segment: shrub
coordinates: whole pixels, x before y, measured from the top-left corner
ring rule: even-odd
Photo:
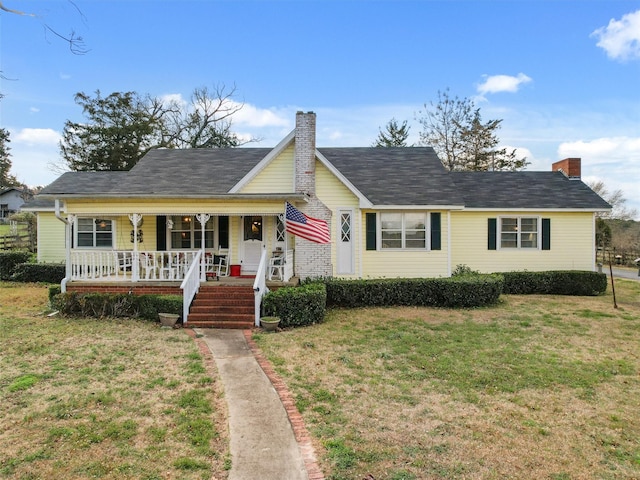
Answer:
[[[25,263],[16,264],[11,280],[19,282],[34,282],[59,283],[64,279],[66,272],[64,264]]]
[[[4,251],[0,253],[0,280],[11,280],[11,278],[17,265],[28,262],[32,255],[28,252],[22,251]]]
[[[137,317],[155,321],[158,317],[159,312],[173,313],[182,316],[182,297],[175,295],[137,295],[69,292],[54,294],[52,298],[53,289],[49,289],[52,306],[64,315],[101,318],[108,317]]]
[[[503,293],[508,294],[551,294],[560,295],[593,296],[605,293],[607,286],[607,279],[606,274],[589,271],[556,271],[528,272],[506,272],[501,274],[505,278]]]
[[[327,292],[327,305],[344,307],[389,306],[399,305],[408,306],[463,307],[474,307],[488,305],[496,303],[502,290],[503,278],[499,275],[486,275],[482,274],[472,275],[467,274],[449,278],[378,279],[372,280],[347,280],[331,279],[326,282]]]
[[[318,282],[315,282],[296,287],[284,287],[267,293],[262,300],[263,313],[267,316],[276,316],[282,319],[279,326],[282,328],[300,326],[304,326],[323,322],[326,309],[326,302],[327,296],[325,284]]]

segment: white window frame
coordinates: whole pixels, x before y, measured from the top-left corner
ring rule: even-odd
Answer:
[[[541,250],[542,246],[542,219],[540,216],[530,215],[519,215],[515,216],[506,215],[498,217],[497,236],[498,248],[506,250],[526,250],[530,251],[537,250]],[[531,247],[527,246],[522,247],[522,237],[523,233],[535,233],[531,231],[525,232],[522,231],[522,219],[536,219],[536,245]],[[516,247],[508,246],[503,246],[503,231],[502,231],[504,219],[513,219],[517,220],[516,233]]]
[[[431,242],[430,235],[431,230],[430,223],[430,212],[424,211],[385,211],[379,213],[378,218],[377,238],[378,250],[394,250],[398,251],[402,250],[411,251],[428,251],[431,249],[430,240]],[[385,247],[383,241],[383,216],[386,214],[390,214],[401,215],[401,226],[400,230],[401,236],[401,247]],[[425,243],[424,247],[406,247],[407,239],[406,216],[419,214],[424,216],[424,223]],[[423,231],[421,230],[411,229],[410,231]],[[390,229],[385,230],[389,231]]]
[[[113,249],[116,236],[116,222],[112,219],[97,217],[99,218],[79,217],[74,221],[74,248],[81,249]],[[97,239],[97,235],[100,233],[97,228],[97,220],[102,220],[111,224],[111,229],[110,233],[111,237],[111,241],[110,245],[102,245],[98,246],[96,241]],[[90,232],[84,231],[80,232],[79,225],[80,220],[90,220],[92,227],[92,245],[79,245],[78,237],[80,233],[86,234]]]
[[[170,222],[171,228],[167,227],[168,233],[167,241],[169,246],[169,250],[173,251],[188,250],[194,250],[201,249],[203,246],[196,246],[196,242],[201,242],[202,234],[202,227],[194,215],[173,215],[167,218]],[[207,250],[215,250],[217,242],[217,217],[211,216],[205,224],[205,245],[207,240],[206,236],[207,232],[212,232],[212,245],[205,248]],[[173,246],[173,234],[178,232],[189,232],[191,247]],[[188,230],[180,228],[176,228],[177,222],[175,219],[183,219],[188,217],[190,229]],[[211,223],[211,228],[206,228],[207,223]]]

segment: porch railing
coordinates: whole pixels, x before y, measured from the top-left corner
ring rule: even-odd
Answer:
[[[180,286],[183,291],[183,325],[186,325],[188,320],[188,315],[190,306],[193,299],[199,290],[201,278],[201,270],[205,268],[201,263],[201,251],[198,250],[185,275],[185,277]]]
[[[162,281],[182,281],[197,256],[202,251],[141,251],[137,252],[129,251],[99,250],[76,250],[70,252],[71,267],[70,280],[133,281],[143,280]]]
[[[254,291],[254,308],[255,326],[260,326],[261,306],[262,297],[265,295],[268,290],[266,286],[267,250],[263,248],[253,287]]]

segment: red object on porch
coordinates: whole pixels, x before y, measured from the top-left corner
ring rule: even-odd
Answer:
[[[230,276],[237,277],[241,276],[241,265],[232,265],[234,264],[230,265]]]

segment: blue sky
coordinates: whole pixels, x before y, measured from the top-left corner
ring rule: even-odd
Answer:
[[[0,12],[0,69],[5,78],[1,82],[0,125],[11,132],[12,171],[24,183],[43,186],[58,177],[61,161],[57,145],[66,120],[82,121],[82,111],[73,101],[75,93],[136,91],[141,94],[188,99],[196,87],[236,86],[236,101],[245,103],[233,126],[238,134],[263,138],[257,146],[272,147],[293,128],[296,110],[317,112],[318,146],[369,146],[391,118],[409,122],[412,141],[416,142],[421,128],[417,119],[427,103],[437,100],[438,90],[475,100],[484,120],[502,119],[501,144],[516,148],[532,162],[528,170],[549,170],[552,162],[567,157],[582,157],[583,180],[602,179],[610,190],[623,189],[629,206],[640,210],[640,1],[592,0],[415,1],[351,0],[299,1],[190,0],[35,1],[1,0],[1,4],[36,16]],[[44,30],[44,24],[67,36],[72,31],[84,38],[88,54],[72,55],[66,44]]]

